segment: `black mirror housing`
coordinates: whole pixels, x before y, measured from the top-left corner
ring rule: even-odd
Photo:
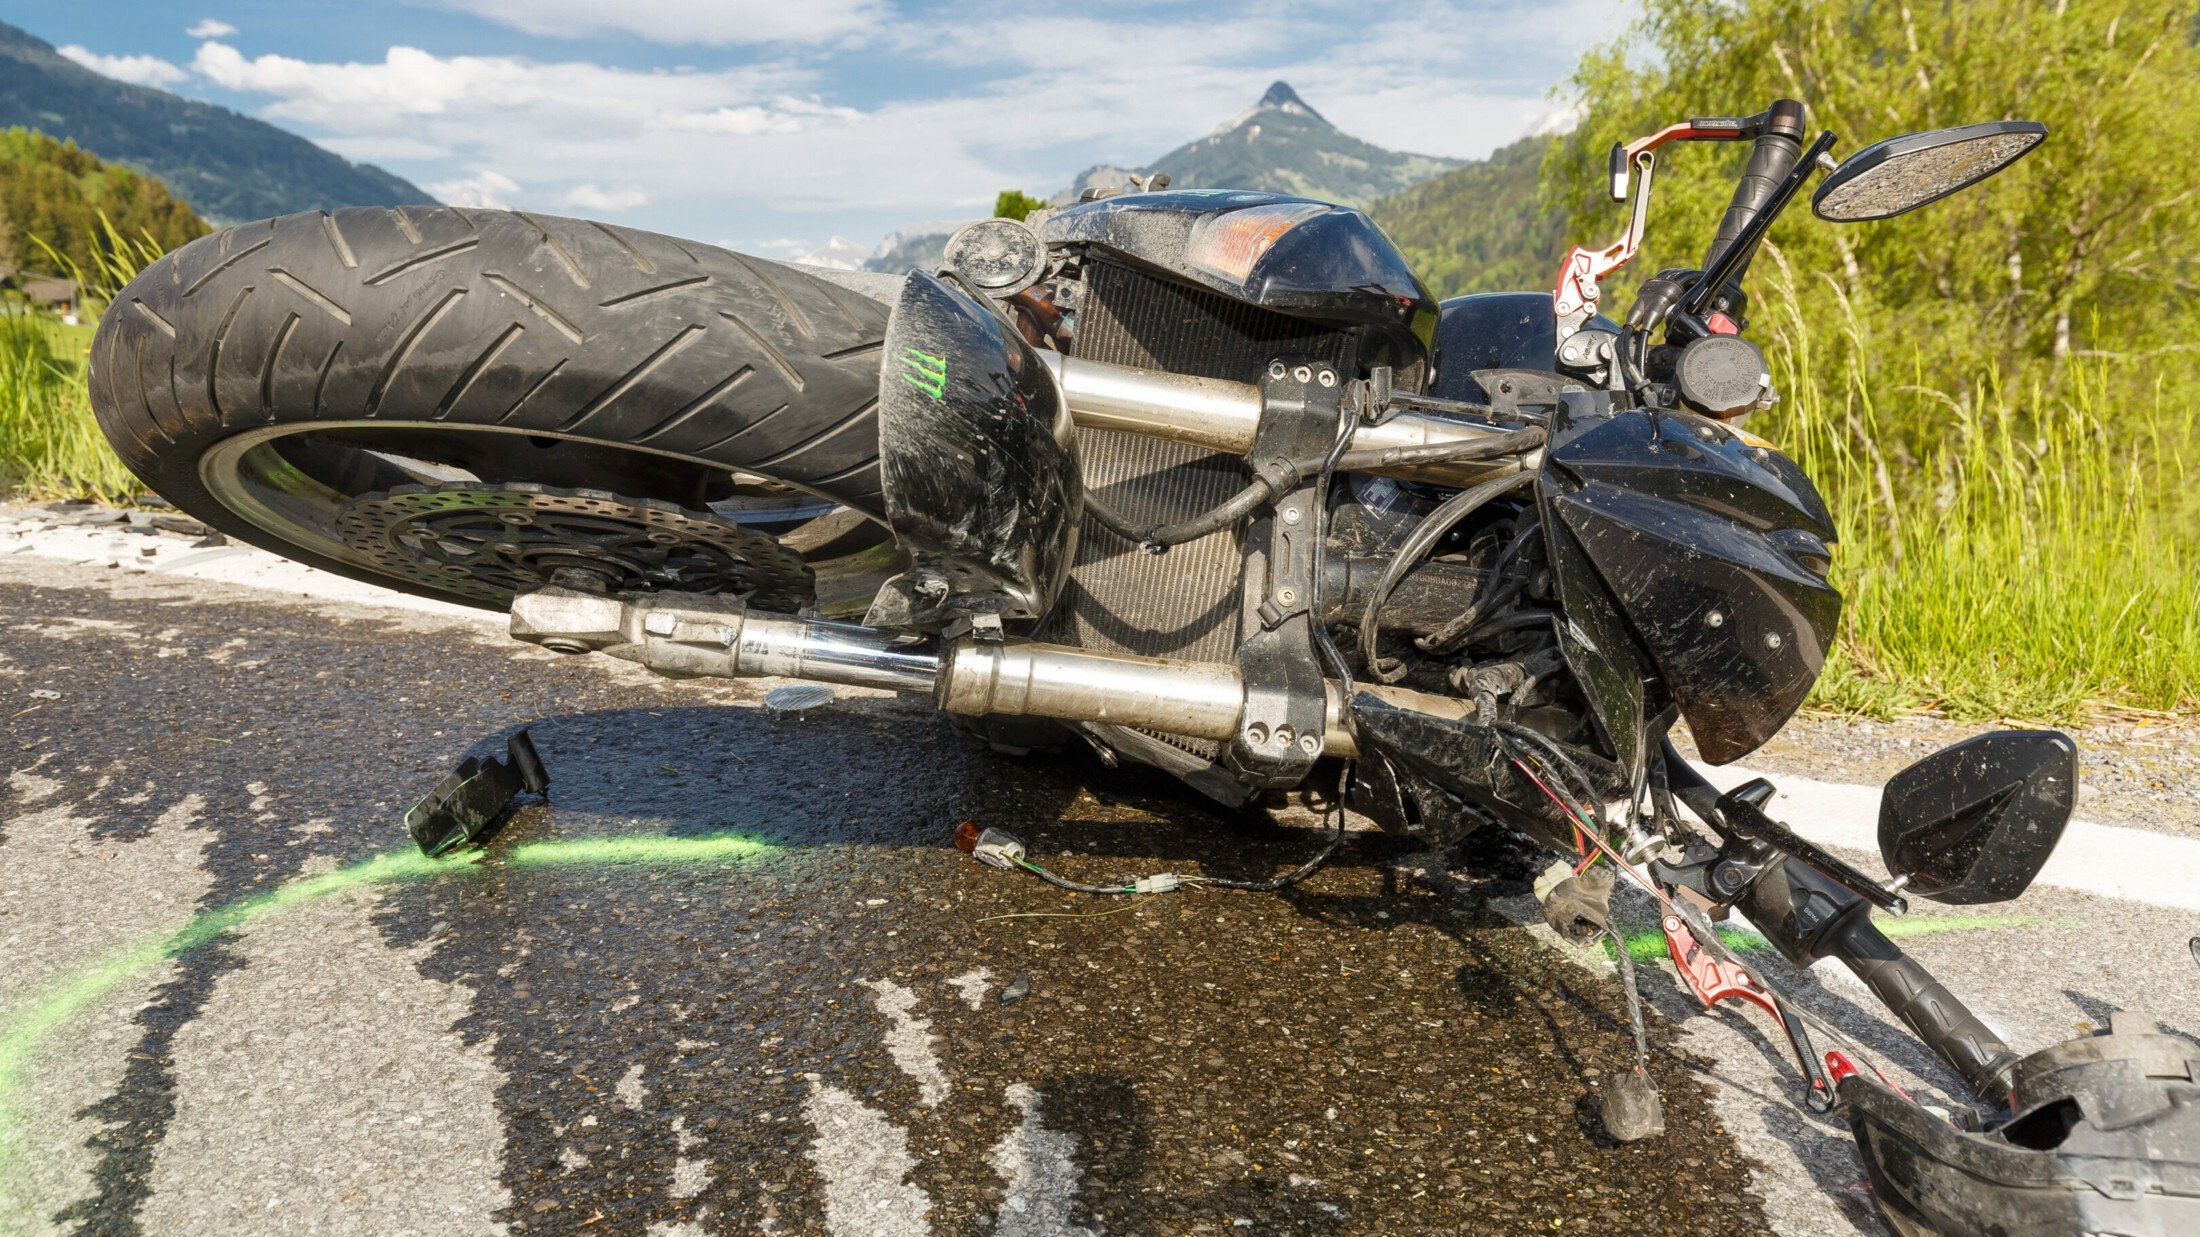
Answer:
[[[2006,120],[1911,134],[1879,141],[1850,156],[1826,177],[1812,197],[1813,212],[1831,222],[1857,222],[1890,218],[1934,202],[1992,176],[2024,156],[2048,136],[2046,126],[2036,121]]]
[[[1883,797],[1878,830],[1882,858],[1891,874],[1908,879],[1907,890],[1942,903],[1968,905],[2008,901],[2024,893],[2052,852],[2074,812],[2077,787],[2077,748],[2069,737],[2056,731],[1998,731],[1974,737],[1921,759],[1889,780]]]

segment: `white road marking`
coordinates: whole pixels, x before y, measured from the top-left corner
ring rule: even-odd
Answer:
[[[890,980],[865,980],[860,983],[873,991],[875,1003],[890,1025],[885,1037],[885,1044],[896,1066],[918,1084],[922,1102],[929,1107],[935,1105],[948,1096],[950,1084],[938,1059],[929,1021],[912,1014],[918,998],[914,992]]]
[[[2200,910],[2200,840],[2074,820],[2035,882],[2174,909]],[[1877,825],[1882,790],[1875,787],[1822,782],[1795,776],[1762,774],[1736,765],[1702,770],[1721,791],[1765,775],[1780,790],[1767,811],[1802,835],[1818,843],[1877,854]]]
[[[993,973],[988,968],[980,967],[946,981],[946,985],[957,990],[960,999],[973,1011],[980,1010]]]
[[[0,1020],[13,1021],[20,1002],[28,1006],[58,992],[64,1000],[71,985],[125,949],[174,930],[189,920],[212,881],[200,862],[211,832],[195,827],[205,805],[197,794],[186,796],[161,813],[149,831],[132,841],[93,835],[105,815],[99,804],[55,800],[58,784],[20,770],[9,779],[20,798],[0,818],[0,945]],[[70,1017],[67,1033],[44,1038],[17,1064],[0,1129],[0,1230],[13,1231],[11,1218],[52,1215],[96,1191],[93,1174],[101,1153],[89,1142],[104,1126],[91,1107],[119,1089],[143,1033],[133,1019],[161,985],[175,977],[176,963],[166,959],[90,996]],[[27,1232],[49,1231],[26,1222]]]
[[[926,1192],[906,1179],[916,1165],[909,1151],[907,1133],[845,1090],[819,1082],[813,1074],[804,1113],[818,1133],[809,1155],[824,1181],[825,1221],[831,1237],[907,1237],[931,1232],[925,1217],[933,1205]]]
[[[682,1156],[676,1160],[669,1192],[674,1199],[685,1199],[694,1197],[701,1193],[713,1177],[707,1160],[695,1160]]]
[[[615,1093],[625,1106],[636,1111],[642,1107],[646,1094],[646,1088],[642,1080],[646,1067],[641,1064],[634,1064],[625,1073],[615,1087]]]
[[[1070,1134],[1046,1129],[1041,1118],[1038,1092],[1028,1084],[1018,1082],[1006,1088],[1006,1101],[1023,1112],[1023,1121],[991,1149],[988,1161],[1007,1183],[1007,1194],[992,1231],[996,1237],[1097,1237],[1094,1230],[1070,1223],[1070,1212],[1082,1178],[1075,1156],[1078,1140]]]
[[[473,1011],[474,989],[421,974],[434,942],[393,949],[372,920],[380,890],[357,886],[240,928],[233,946],[245,964],[221,975],[198,1015],[178,1028],[171,1042],[175,1087],[174,1116],[153,1157],[151,1195],[138,1216],[146,1231],[225,1233],[492,1231],[510,1196],[500,1177],[507,1138],[495,1106],[501,1076],[489,1040],[468,1043],[453,1029]]]

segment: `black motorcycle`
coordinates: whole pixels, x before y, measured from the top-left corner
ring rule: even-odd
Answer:
[[[1278,194],[1142,188],[958,232],[939,271],[900,279],[786,266],[656,234],[523,213],[438,207],[320,211],[227,229],[162,257],[115,298],[92,347],[91,392],[106,436],[148,486],[210,526],[298,561],[410,592],[511,612],[513,635],[560,652],[603,651],[673,675],[779,676],[931,695],[966,730],[1006,750],[1073,742],[1167,771],[1226,805],[1300,787],[1437,848],[1495,826],[1564,856],[1546,911],[1565,928],[1605,929],[1614,874],[1656,897],[1677,970],[1699,997],[1760,1003],[1793,1042],[1803,1102],[1851,1123],[1884,1212],[1905,1233],[2200,1233],[2200,1051],[2132,1024],[2021,1058],[1873,925],[1911,894],[1966,905],[2016,898],[2044,864],[2075,803],[2076,748],[2057,732],[1990,733],[1923,759],[1889,783],[1879,834],[1890,879],[1872,877],[1766,816],[1767,783],[1716,792],[1666,738],[1681,719],[1708,762],[1741,758],[1785,725],[1820,673],[1842,604],[1827,578],[1835,526],[1808,476],[1738,421],[1775,400],[1764,356],[1747,338],[1743,278],[1768,226],[1815,175],[1815,213],[1837,223],[1893,217],[1988,177],[2045,138],[2044,126],[2010,120],[1891,139],[1835,163],[1830,132],[1807,145],[1802,105],[1783,99],[1755,116],[1690,119],[1613,151],[1611,193],[1633,209],[1619,242],[1570,254],[1554,291],[1435,299],[1362,212]],[[1833,1035],[1712,931],[1730,912],[1744,915],[1794,964],[1840,959],[1973,1089],[1980,1106],[1951,1120],[1914,1102],[1811,1034]],[[1599,313],[1598,279],[1632,257],[1643,234],[1658,147],[1674,141],[1751,141],[1748,163],[1702,268],[1660,271],[1617,322]],[[1606,1118],[1622,1137],[1659,1128],[1640,1075]],[[993,838],[984,856],[1035,868],[1012,840]]]

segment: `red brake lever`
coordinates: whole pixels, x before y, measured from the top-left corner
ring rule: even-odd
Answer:
[[[1660,920],[1668,948],[1677,971],[1707,1010],[1724,999],[1739,999],[1758,1005],[1774,1017],[1788,1037],[1808,1085],[1806,1100],[1815,1111],[1826,1111],[1832,1104],[1833,1089],[1820,1068],[1807,1031],[1799,1018],[1744,970],[1710,953],[1678,915],[1668,913]]]

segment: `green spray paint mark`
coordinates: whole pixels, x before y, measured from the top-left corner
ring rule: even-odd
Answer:
[[[480,853],[430,858],[411,850],[385,854],[327,873],[296,879],[275,889],[200,913],[171,933],[147,939],[56,980],[37,993],[15,1003],[0,1019],[0,1216],[24,1217],[31,1202],[21,1190],[17,1140],[23,1111],[17,1094],[30,1059],[50,1034],[118,988],[159,965],[273,913],[361,886],[432,879],[480,868]],[[745,861],[777,849],[771,844],[729,833],[688,837],[613,837],[525,843],[511,851],[500,866],[523,869],[610,864],[703,864]]]
[[[1875,925],[1891,940],[1950,933],[2037,925],[2044,921],[2032,916],[1942,916],[1938,917],[1874,919]],[[1766,952],[1772,949],[1770,942],[1754,930],[1718,925],[1715,930],[1724,946],[1739,952]],[[1636,961],[1650,961],[1667,955],[1667,946],[1662,931],[1641,931],[1626,934],[1629,953]],[[1606,954],[1612,953],[1611,944],[1605,942]]]
[[[943,400],[947,376],[947,361],[945,357],[932,355],[911,347],[903,348],[903,379],[926,393],[935,401]]]
[[[516,847],[505,860],[505,867],[520,868],[606,864],[664,864],[746,860],[775,849],[772,845],[736,834],[725,833],[692,837],[608,837],[559,842],[534,842]]]

